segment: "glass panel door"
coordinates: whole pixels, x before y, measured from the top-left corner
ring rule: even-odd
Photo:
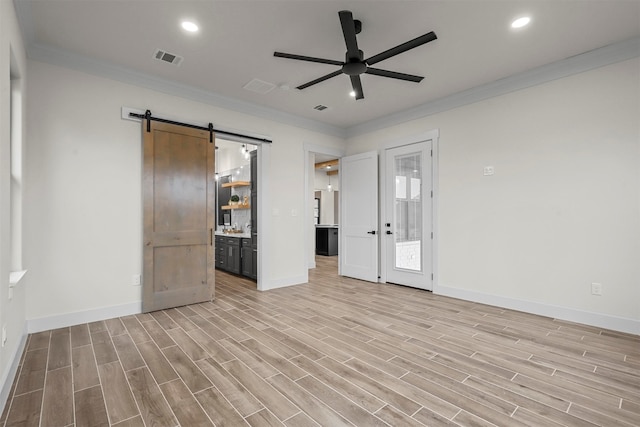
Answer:
[[[394,268],[419,272],[423,271],[422,260],[423,233],[422,172],[422,152],[403,154],[394,156],[394,166],[393,175],[395,179],[394,193],[393,197],[394,201]]]

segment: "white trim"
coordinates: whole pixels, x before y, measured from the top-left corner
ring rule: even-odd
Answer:
[[[541,84],[640,56],[640,35],[633,38],[596,49],[545,65],[438,99],[407,110],[402,111],[353,126],[347,129],[347,138],[351,138],[442,112],[512,92]]]
[[[33,333],[81,324],[142,313],[141,301],[115,306],[105,307],[82,311],[51,316],[27,320],[27,329],[28,333]]]
[[[27,272],[27,270],[22,270],[20,271],[14,271],[10,272],[9,283],[9,287],[12,288],[20,282]]]
[[[259,290],[266,291],[286,287],[297,285],[308,284],[308,275],[299,275],[301,276],[290,277],[278,279],[275,279],[269,282],[268,286]]]
[[[26,346],[28,334],[26,322],[21,336],[20,341],[11,357],[10,362],[6,365],[9,366],[2,378],[0,393],[0,411],[4,411],[6,405],[10,394],[13,383],[16,377],[21,358]]]
[[[433,292],[440,295],[465,300],[548,317],[556,319],[579,323],[632,334],[640,335],[640,320],[619,317],[601,313],[589,312],[566,307],[550,305],[538,302],[517,299],[478,292],[466,289],[456,288],[440,284]]]
[[[270,181],[267,171],[271,162],[271,144],[261,144],[257,146],[257,171],[258,175],[257,216],[258,227],[257,240],[258,257],[257,264],[257,282],[256,286],[257,290],[261,291],[269,289],[267,277],[268,278],[270,273],[269,268],[272,264],[271,259],[272,253],[267,251],[267,242],[272,242],[271,233],[271,224],[267,212],[271,212]]]

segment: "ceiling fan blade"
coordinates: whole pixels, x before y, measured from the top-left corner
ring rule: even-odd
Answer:
[[[304,84],[297,87],[297,89],[301,90],[326,80],[339,75],[343,72],[339,70],[332,73],[326,75],[314,80]]]
[[[419,83],[424,77],[420,76],[390,71],[374,68],[368,67],[365,73],[368,74],[392,78]]]
[[[437,39],[435,32],[430,32],[421,36],[392,48],[374,56],[366,60],[365,61],[367,65],[371,65],[407,51]]]
[[[356,94],[355,99],[357,100],[362,99],[364,98],[362,86],[360,76],[358,75],[354,75],[356,76],[350,76],[351,81],[353,90]]]
[[[311,57],[299,55],[285,53],[279,52],[274,52],[274,56],[283,58],[313,62],[340,66],[344,65],[344,62],[337,61],[326,59]]]
[[[357,45],[355,25],[351,11],[340,11],[339,16],[341,24],[347,50],[347,54],[348,58],[353,59],[360,59],[358,45]]]

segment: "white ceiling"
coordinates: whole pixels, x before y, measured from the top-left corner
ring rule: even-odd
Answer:
[[[15,0],[28,52],[35,50],[62,53],[173,82],[208,93],[313,120],[338,128],[345,129],[420,106],[451,95],[601,47],[638,37],[640,33],[640,1],[601,0],[597,1],[522,0],[376,1],[289,0],[285,1],[232,1],[142,0],[135,1],[97,0]],[[357,41],[366,58],[433,30],[438,35],[437,40],[376,64],[377,68],[426,76],[420,84],[369,75],[361,76],[365,99],[357,101],[349,97],[350,83],[347,75],[341,75],[301,91],[294,87],[336,70],[336,66],[275,58],[273,52],[278,51],[343,61],[346,50],[337,11],[347,9],[364,24]],[[276,88],[266,95],[248,91],[242,87],[255,78],[275,84]],[[152,55],[159,48],[185,58],[179,67],[155,60]],[[527,14],[533,19],[528,27],[517,30],[510,29],[512,19]],[[201,27],[197,34],[187,34],[179,27],[182,19],[191,19]],[[322,112],[313,109],[318,103],[330,107]]]

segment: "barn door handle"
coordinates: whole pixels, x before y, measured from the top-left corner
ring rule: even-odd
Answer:
[[[376,233],[376,231],[374,230],[370,231],[366,233],[369,234],[375,235]]]
[[[213,230],[211,227],[210,232],[210,245],[213,246]]]

